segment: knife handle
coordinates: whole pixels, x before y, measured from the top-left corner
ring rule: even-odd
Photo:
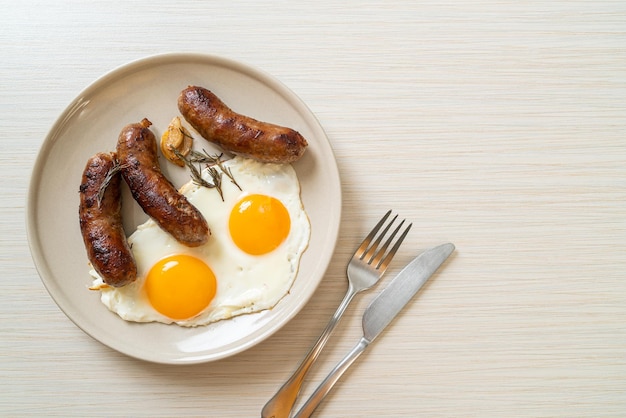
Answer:
[[[362,337],[354,347],[335,367],[313,393],[299,411],[295,414],[293,418],[309,418],[315,410],[330,391],[343,374],[364,351],[370,343],[369,341]]]

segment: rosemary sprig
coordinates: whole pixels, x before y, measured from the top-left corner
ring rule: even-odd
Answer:
[[[224,201],[224,197],[222,187],[222,175],[213,167],[207,166],[207,170],[211,176],[215,187],[219,193],[222,200],[223,201]]]
[[[223,202],[225,197],[223,195],[221,174],[213,166],[207,166],[207,170],[213,182],[211,183],[202,178],[200,162],[190,154],[189,158],[182,155],[176,148],[172,147],[172,150],[177,157],[182,160],[189,169],[193,182],[199,186],[210,188],[216,188]],[[194,165],[198,162],[198,166]]]
[[[129,165],[121,165],[116,160],[113,166],[107,173],[102,183],[99,188],[97,196],[97,203],[98,207],[100,207],[105,194],[106,190],[109,185],[111,181],[120,171]]]
[[[194,150],[191,151],[190,155],[190,159],[195,162],[206,163],[212,165],[217,165],[220,169],[241,192],[242,189],[235,179],[230,168],[224,167],[222,158],[223,154],[218,154],[212,155],[207,152],[204,148],[202,153]]]
[[[209,155],[204,149],[203,152],[199,152],[195,150],[191,150],[190,154],[189,155],[189,159],[194,162],[204,163],[211,164],[215,164],[215,159],[217,158],[221,158],[222,154],[221,154],[213,156]]]
[[[202,178],[201,173],[201,166],[196,167],[193,163],[197,162],[190,158],[183,156],[176,148],[172,147],[170,148],[177,157],[182,160],[189,169],[191,173],[191,176],[193,180],[197,185],[209,188],[217,187],[215,185],[208,182]]]

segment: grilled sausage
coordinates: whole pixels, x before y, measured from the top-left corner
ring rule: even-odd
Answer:
[[[255,159],[262,162],[277,163],[290,163],[299,159],[303,154],[308,144],[305,138],[299,133],[292,129],[257,120],[237,113],[232,110],[210,91],[204,88],[195,86],[190,86],[181,92],[178,101],[179,110],[188,123],[201,135],[209,141],[218,145],[227,151]]]
[[[116,164],[114,153],[98,153],[89,159],[84,170],[79,191],[80,196],[79,217],[81,231],[89,260],[93,267],[107,284],[116,287],[124,286],[134,281],[138,275],[135,260],[128,244],[122,224],[121,209],[121,179],[119,171],[113,171]]]
[[[141,122],[128,125],[122,129],[118,139],[117,148],[117,154],[122,172],[122,176],[128,185],[133,196],[145,212],[164,230],[170,234],[179,242],[190,247],[199,246],[207,242],[210,231],[202,214],[183,195],[179,193],[169,180],[162,174],[157,157],[157,149],[156,138],[149,128],[151,122],[144,118]]]

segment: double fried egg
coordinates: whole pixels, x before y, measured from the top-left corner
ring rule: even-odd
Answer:
[[[94,277],[92,288],[100,290],[102,303],[126,321],[174,323],[188,327],[204,325],[236,316],[271,309],[288,293],[296,277],[301,257],[308,245],[310,234],[310,223],[300,198],[300,187],[294,168],[288,164],[268,164],[242,157],[236,157],[221,164],[237,183],[222,175],[221,196],[217,189],[202,187],[191,181],[179,189],[204,216],[211,230],[208,243],[200,247],[190,248],[179,243],[150,219],[136,229],[128,239],[138,266],[138,279],[131,284],[118,288],[107,286],[93,269],[90,274]],[[206,181],[213,182],[206,169],[201,174]]]

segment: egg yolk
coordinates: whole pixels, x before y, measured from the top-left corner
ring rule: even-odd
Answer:
[[[290,230],[290,219],[288,211],[278,199],[265,195],[253,194],[243,197],[232,209],[229,219],[229,228],[232,239],[241,250],[252,255],[260,255],[274,251],[287,237]]]
[[[189,319],[202,311],[210,304],[216,293],[216,279],[212,269],[199,259],[188,255],[173,255],[160,260],[152,267],[147,276],[144,287],[147,297],[155,310],[168,317],[175,320]]]

